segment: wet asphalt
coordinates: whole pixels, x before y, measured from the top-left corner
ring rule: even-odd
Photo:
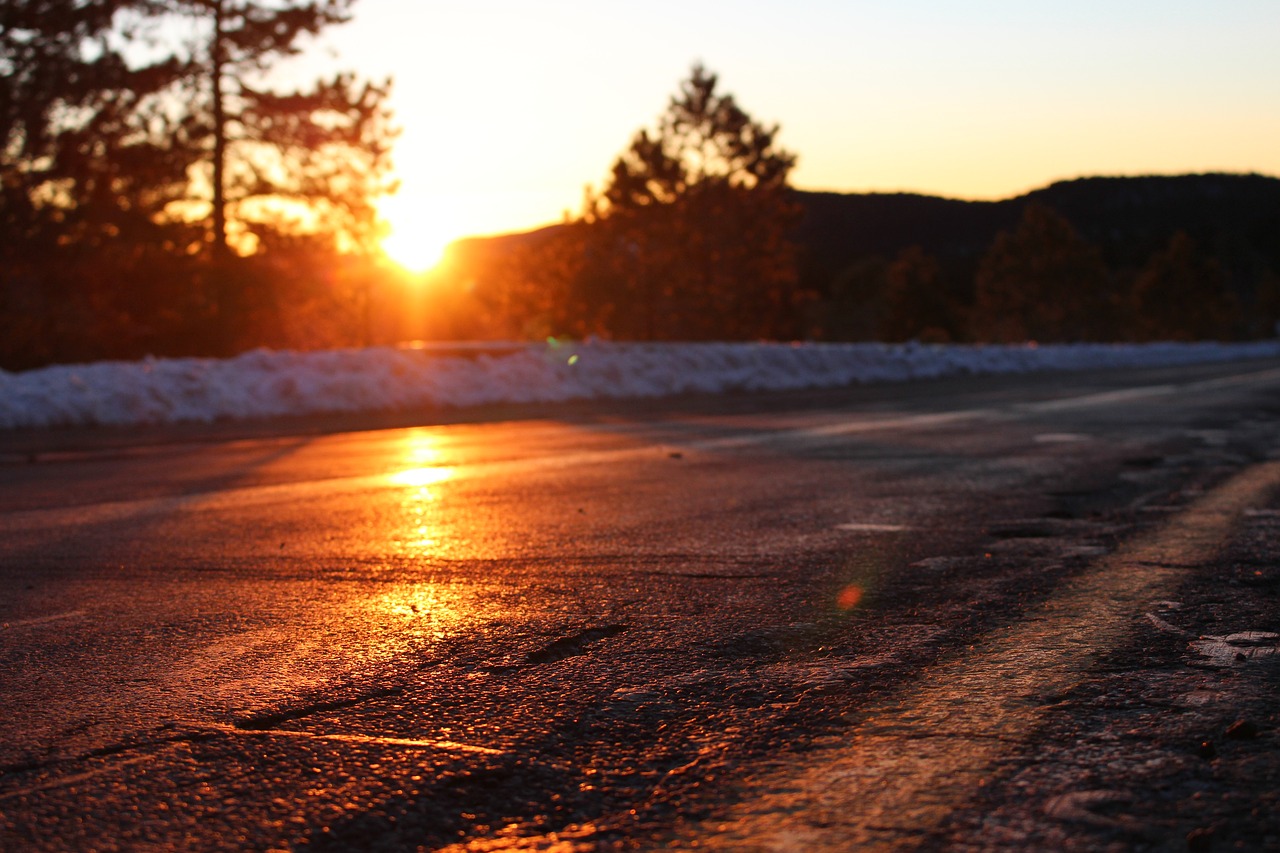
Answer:
[[[828,392],[489,411],[481,417],[419,413],[378,420],[5,435],[0,448],[0,839],[3,849],[619,849],[708,846],[723,849],[1266,849],[1277,846],[1277,685],[1280,369],[1256,364],[927,383]]]

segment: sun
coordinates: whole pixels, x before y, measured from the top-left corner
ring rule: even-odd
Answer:
[[[381,241],[381,247],[384,254],[395,263],[409,272],[416,273],[427,272],[439,265],[443,259],[445,250],[453,237],[440,238],[427,232],[414,233],[411,226],[393,226],[391,233]]]
[[[461,240],[524,232],[558,221],[554,215],[548,217],[544,211],[555,210],[559,200],[538,190],[478,188],[469,191],[452,187],[438,187],[427,190],[416,189],[407,178],[398,193],[380,200],[378,204],[379,216],[390,232],[381,240],[381,248],[386,257],[410,273],[419,274],[430,272],[446,260],[449,247]]]
[[[389,229],[389,233],[381,241],[382,252],[391,260],[409,272],[418,273],[427,272],[440,264],[449,245],[464,235],[459,232],[457,223],[444,211],[427,201],[397,195],[383,201],[379,210]]]

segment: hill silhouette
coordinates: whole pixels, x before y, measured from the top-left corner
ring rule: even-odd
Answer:
[[[980,256],[999,232],[1014,227],[1029,203],[1040,203],[1056,211],[1103,251],[1108,262],[1121,265],[1140,264],[1180,229],[1217,255],[1247,249],[1280,268],[1280,178],[1251,174],[1200,174],[1175,176],[1089,177],[1057,182],[1017,197],[994,201],[973,201],[910,193],[844,193],[795,190],[795,197],[805,211],[795,234],[809,268],[838,268],[863,256],[876,255],[888,257],[914,245],[944,260]],[[453,247],[456,260],[481,265],[516,248],[544,242],[565,225],[554,225],[532,231],[460,240]]]
[[[1258,175],[1205,174],[1176,176],[1092,177],[1058,182],[1017,197],[996,201],[967,201],[917,194],[851,194],[797,191],[806,213],[796,234],[810,267],[838,268],[864,255],[890,256],[915,245],[945,261],[981,256],[999,232],[1014,227],[1029,204],[1038,203],[1053,209],[1099,248],[1112,266],[1138,265],[1181,230],[1218,257],[1254,251],[1276,268],[1280,266],[1280,179]]]
[[[1236,304],[1248,314],[1254,306],[1267,303],[1280,278],[1280,179],[1256,174],[1195,174],[1174,176],[1089,177],[1057,182],[1017,197],[994,201],[972,201],[909,193],[851,193],[792,191],[802,212],[792,236],[799,249],[800,287],[812,296],[813,316],[856,313],[870,317],[857,306],[881,286],[883,269],[905,254],[937,266],[926,277],[952,307],[946,338],[958,340],[971,336],[962,313],[973,311],[975,274],[1000,235],[1015,231],[1031,207],[1047,208],[1074,228],[1083,241],[1099,252],[1115,302],[1128,298],[1122,293],[1161,252],[1178,240],[1185,241],[1221,275]],[[547,255],[537,250],[552,246],[575,225],[563,224],[523,233],[461,240],[452,247],[453,275],[467,282],[500,280],[522,264]],[[835,340],[885,336],[871,322],[837,325],[813,322],[810,336]],[[1232,336],[1270,335],[1278,318],[1267,316],[1239,326]]]

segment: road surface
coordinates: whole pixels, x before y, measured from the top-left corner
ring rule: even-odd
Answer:
[[[705,847],[716,849],[1148,849],[1280,846],[1275,634],[1280,628],[1280,365],[1251,363],[1207,367],[953,381],[837,391],[506,411],[487,421],[337,432],[307,424],[12,435],[0,442],[0,848],[50,850],[139,848],[561,850]]]

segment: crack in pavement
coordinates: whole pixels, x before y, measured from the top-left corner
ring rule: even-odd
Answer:
[[[121,769],[158,759],[163,749],[177,744],[194,742],[218,736],[269,737],[415,749],[442,752],[477,754],[497,756],[506,755],[508,751],[448,740],[415,739],[350,733],[323,733],[267,728],[245,728],[240,726],[199,721],[170,721],[165,728],[182,730],[170,736],[100,748],[81,755],[56,760],[0,769],[5,774],[30,773],[49,770],[58,765],[83,763],[88,759],[109,759],[103,766],[78,773],[58,776],[35,784],[0,792],[0,802],[20,798],[44,791],[66,788],[109,774],[119,773]],[[111,761],[122,754],[147,750],[146,753]]]
[[[170,719],[159,726],[159,731],[177,732],[166,735],[138,736],[132,739],[95,748],[86,752],[42,761],[28,761],[0,767],[0,775],[21,774],[44,771],[56,766],[81,763],[89,759],[104,758],[184,742],[190,742],[214,735],[273,736],[497,755],[503,755],[505,751],[446,740],[409,739],[374,735],[324,733],[279,729],[280,724],[304,719],[316,714],[353,708],[371,700],[396,696],[404,692],[404,687],[389,687],[347,698],[314,703],[300,707],[238,719],[232,724],[190,720]],[[42,790],[64,787],[109,771],[110,766],[86,773],[67,776],[34,786],[0,793],[0,801]],[[113,766],[121,768],[156,756],[149,754],[116,762]]]
[[[600,627],[586,629],[574,635],[559,638],[542,648],[528,653],[524,660],[525,665],[544,665],[561,661],[571,657],[586,654],[588,646],[601,640],[615,636],[630,629],[627,625],[612,624]]]
[[[347,698],[318,702],[295,708],[269,713],[260,714],[236,720],[233,728],[244,731],[264,731],[273,729],[282,723],[300,719],[317,714],[351,708],[372,700],[395,696],[404,692],[404,687],[390,687]]]
[[[157,756],[153,754],[146,754],[112,763],[108,765],[76,774],[58,777],[48,781],[0,793],[0,801],[20,798],[44,791],[67,787],[91,780],[106,774],[117,772],[119,769],[154,760]]]
[[[77,620],[87,616],[87,612],[83,610],[76,610],[39,617],[3,622],[2,627],[6,629],[13,629],[29,627],[35,627],[70,620]]]
[[[784,771],[747,780],[736,805],[711,823],[686,830],[710,849],[794,850],[799,849],[908,849],[927,845],[949,815],[999,772],[1013,745],[1025,744],[1054,709],[1039,700],[1051,691],[1062,692],[1084,679],[1096,654],[1115,645],[1154,599],[1164,598],[1199,565],[1217,555],[1247,510],[1262,503],[1280,484],[1280,461],[1251,466],[1191,505],[1185,512],[1100,560],[1034,611],[987,636],[962,656],[929,669],[915,687],[870,705],[846,737],[827,739]]]

